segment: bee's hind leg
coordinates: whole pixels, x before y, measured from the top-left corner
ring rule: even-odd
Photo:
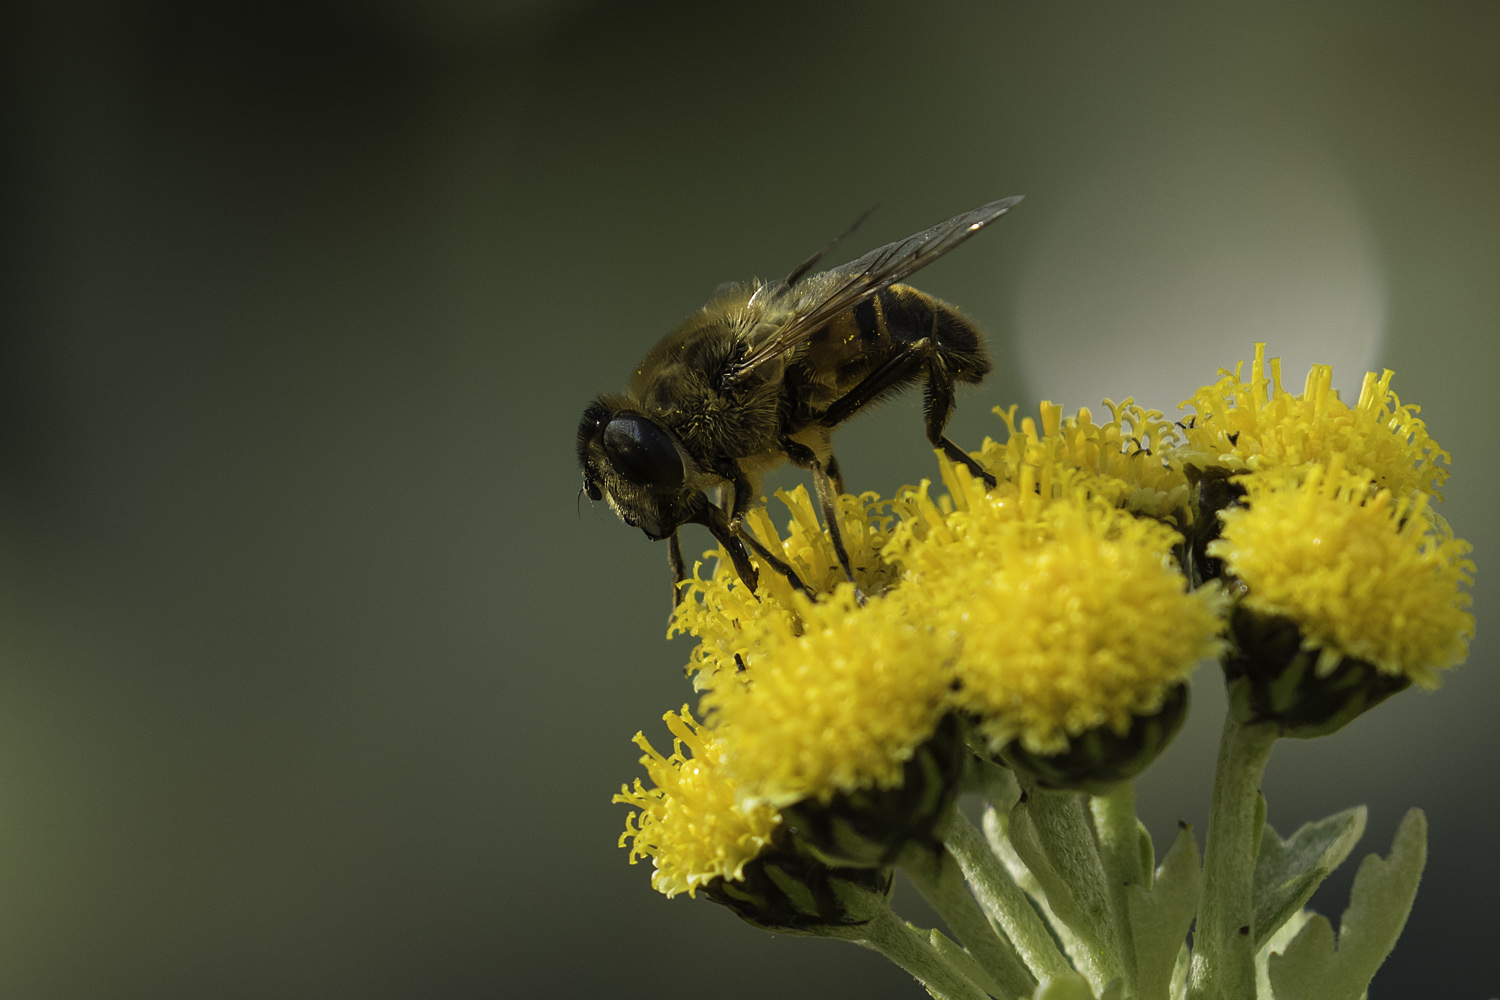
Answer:
[[[997,480],[959,446],[945,436],[944,432],[955,406],[954,380],[943,360],[942,354],[935,352],[929,363],[928,378],[924,398],[927,436],[933,447],[941,449],[950,460],[965,465],[975,477],[982,478],[988,488],[995,488]]]

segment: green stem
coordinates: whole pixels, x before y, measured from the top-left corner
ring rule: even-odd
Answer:
[[[1260,782],[1276,737],[1273,724],[1241,725],[1230,711],[1226,716],[1214,786],[1205,854],[1202,903],[1194,935],[1194,954],[1189,994],[1192,1000],[1254,1000],[1256,993],[1253,940],[1254,901],[1252,896]]]
[[[1131,996],[1135,991],[1134,935],[1130,915],[1128,896],[1128,887],[1142,885],[1142,857],[1133,781],[1126,780],[1118,783],[1104,794],[1091,797],[1090,802],[1100,854],[1107,882],[1109,903],[1120,944],[1120,965],[1125,978],[1126,993]]]
[[[927,939],[888,909],[884,909],[861,928],[861,933],[856,942],[880,953],[916,978],[936,1000],[988,1000],[985,992],[956,970],[939,956]]]
[[[934,854],[927,855],[903,867],[923,897],[979,965],[1009,997],[1030,997],[1036,983],[1010,943],[997,932],[966,886],[960,866],[948,849],[944,847]]]
[[[982,834],[965,816],[959,815],[948,829],[947,844],[984,911],[998,924],[1013,943],[1033,975],[1039,980],[1072,973],[1072,966],[1059,949],[1052,935],[1024,892],[990,849]]]

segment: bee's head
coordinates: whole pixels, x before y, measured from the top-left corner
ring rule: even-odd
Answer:
[[[689,485],[692,462],[672,433],[647,417],[601,398],[586,408],[578,429],[578,455],[583,477],[583,488],[591,500],[605,499],[626,523],[638,528],[655,541],[668,537],[689,519],[702,495]]]

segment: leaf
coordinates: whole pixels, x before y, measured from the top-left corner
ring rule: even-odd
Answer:
[[[1074,794],[1033,790],[1012,809],[1009,822],[1009,840],[1017,855],[1038,884],[1053,915],[1067,927],[1057,929],[1075,965],[1094,984],[1101,987],[1119,974],[1115,964],[1121,956],[1109,910],[1106,879],[1093,836],[1084,817],[1081,797]]]
[[[1086,978],[1076,973],[1070,973],[1049,979],[1040,984],[1033,995],[1033,1000],[1096,1000]]]
[[[978,987],[994,997],[1001,997],[1006,995],[965,949],[937,929],[932,929],[929,933],[932,946],[938,955]]]
[[[1358,1000],[1396,942],[1410,912],[1426,857],[1426,820],[1420,809],[1411,809],[1398,827],[1389,857],[1366,856],[1355,877],[1350,904],[1342,916],[1337,943],[1327,918],[1314,915],[1282,954],[1269,957],[1269,979],[1277,1000]]]
[[[1299,911],[1326,877],[1345,859],[1363,834],[1368,813],[1363,805],[1305,825],[1284,842],[1267,823],[1260,839],[1253,880],[1254,918],[1253,948],[1258,952],[1290,917]]]
[[[1137,996],[1163,997],[1168,995],[1174,968],[1197,909],[1202,881],[1202,873],[1196,843],[1190,827],[1184,824],[1158,870],[1151,888],[1131,886],[1127,894],[1135,957]]]

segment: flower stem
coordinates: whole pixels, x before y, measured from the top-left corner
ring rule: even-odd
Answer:
[[[1128,780],[1117,783],[1105,794],[1091,797],[1090,802],[1100,854],[1107,882],[1109,902],[1121,947],[1120,964],[1125,977],[1127,994],[1134,993],[1135,984],[1134,937],[1127,892],[1129,887],[1143,885],[1141,841],[1135,806],[1134,782]]]
[[[1276,737],[1274,725],[1263,723],[1245,725],[1236,720],[1232,711],[1226,715],[1214,787],[1204,863],[1205,878],[1202,902],[1194,935],[1194,954],[1189,992],[1191,1000],[1254,1000],[1256,993],[1253,940],[1254,902],[1252,892],[1255,863],[1259,786]]]
[[[964,816],[958,815],[948,830],[947,844],[984,911],[1001,927],[1013,943],[1033,975],[1040,980],[1072,973],[1072,967],[1030,901],[989,847],[980,831]]]
[[[999,934],[966,886],[960,865],[948,849],[943,848],[903,867],[923,897],[984,971],[1008,996],[1030,996],[1036,984],[1012,944]]]
[[[985,992],[943,960],[924,937],[885,907],[861,929],[861,935],[855,939],[857,943],[879,952],[921,982],[936,1000],[988,1000]]]

